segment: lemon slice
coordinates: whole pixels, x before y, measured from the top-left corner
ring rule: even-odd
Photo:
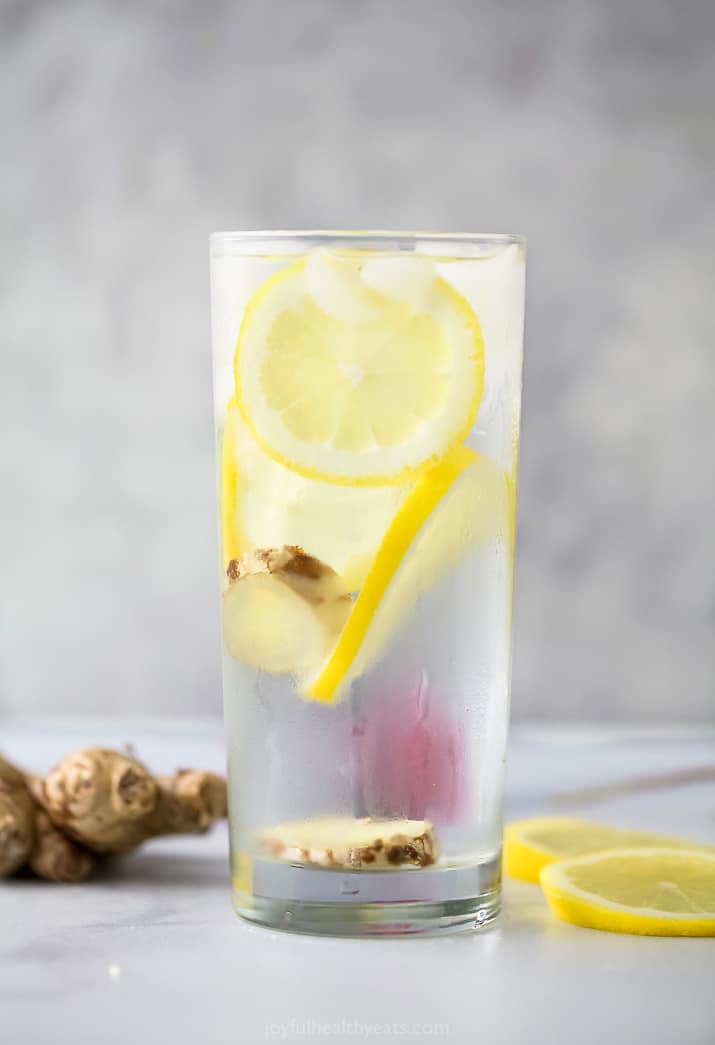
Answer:
[[[506,871],[510,876],[527,881],[538,883],[542,868],[560,859],[614,849],[661,846],[672,848],[703,849],[707,852],[710,847],[700,847],[694,842],[670,837],[655,833],[612,827],[573,817],[552,817],[546,816],[514,822],[505,827],[504,838],[505,847],[504,854]]]
[[[221,542],[223,565],[224,571],[230,561],[239,557],[242,552],[251,547],[241,532],[238,516],[238,465],[240,453],[239,448],[238,413],[233,398],[228,405],[221,441],[221,485],[220,492]]]
[[[339,256],[317,251],[271,277],[259,289],[245,310],[235,356],[236,402],[255,440],[271,458],[301,475],[325,482],[356,486],[375,486],[409,482],[426,463],[435,464],[448,450],[464,440],[476,419],[484,382],[484,348],[479,320],[467,301],[442,278],[437,277],[428,259],[394,259],[387,273],[368,268],[369,282],[363,278],[363,268],[371,262],[357,254]],[[398,297],[400,264],[405,264],[405,293]]]
[[[453,449],[437,466],[423,474],[406,498],[386,532],[367,577],[334,650],[316,677],[306,681],[303,693],[309,698],[326,703],[334,703],[354,678],[363,673],[380,655],[396,630],[413,609],[416,599],[432,587],[444,573],[463,557],[468,547],[491,541],[510,542],[512,522],[510,518],[511,499],[505,474],[489,459],[464,446]]]
[[[384,534],[409,490],[410,486],[350,487],[314,482],[280,465],[265,453],[252,437],[233,401],[228,404],[221,445],[221,504],[223,567],[251,549],[297,545],[314,557],[332,566],[351,592],[362,586]]]
[[[618,849],[557,862],[543,869],[540,877],[542,886],[553,912],[561,919],[585,927],[623,933],[666,936],[715,936],[715,855],[702,851],[663,847],[659,848]]]

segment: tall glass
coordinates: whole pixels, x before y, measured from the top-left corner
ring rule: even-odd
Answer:
[[[211,241],[212,324],[221,540],[221,604],[234,904],[243,917],[278,928],[348,935],[427,933],[479,928],[499,913],[503,786],[510,683],[511,616],[525,276],[524,242],[516,236],[330,232],[215,233]]]

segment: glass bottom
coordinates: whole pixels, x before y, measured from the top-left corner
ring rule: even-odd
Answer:
[[[237,913],[251,922],[290,932],[353,937],[376,936],[431,935],[474,931],[492,924],[500,912],[500,883],[501,859],[499,855],[474,865],[399,871],[346,872],[294,866],[273,861],[254,860],[251,868],[252,890],[247,892],[245,876],[234,880],[233,901]]]

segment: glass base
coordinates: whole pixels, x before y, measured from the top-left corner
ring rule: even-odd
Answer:
[[[247,891],[245,877],[234,882],[234,905],[238,914],[251,922],[290,932],[355,937],[372,936],[433,935],[479,930],[493,923],[500,910],[500,878],[501,860],[499,856],[475,865],[399,871],[345,872],[296,866],[269,861],[255,860],[252,867],[252,891]]]

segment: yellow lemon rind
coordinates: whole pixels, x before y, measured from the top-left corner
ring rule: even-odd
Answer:
[[[223,568],[226,569],[230,561],[237,558],[251,547],[251,542],[241,526],[239,520],[238,504],[240,479],[238,458],[234,437],[233,424],[236,417],[236,407],[235,400],[232,396],[227,405],[224,426],[221,439],[221,484],[220,495],[221,517],[221,540]]]
[[[237,463],[234,446],[230,436],[231,413],[235,405],[233,397],[227,405],[225,422],[221,438],[221,487],[220,494],[221,516],[221,540],[224,569],[232,559],[237,558],[241,551],[236,528],[236,513],[238,478]]]
[[[327,704],[335,703],[341,684],[359,651],[372,620],[384,595],[415,537],[424,523],[457,479],[477,456],[475,451],[460,445],[442,459],[440,463],[424,474],[409,494],[387,530],[346,624],[328,661],[314,681],[307,686],[304,694],[307,698]]]
[[[239,852],[234,852],[232,859],[232,865],[233,869],[232,882],[234,893],[243,901],[251,897],[253,892],[253,858],[247,854]]]

